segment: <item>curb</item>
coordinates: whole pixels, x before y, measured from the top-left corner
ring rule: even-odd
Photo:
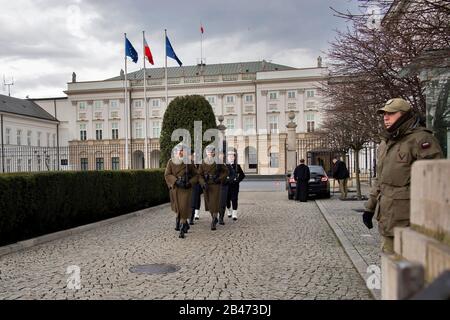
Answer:
[[[365,283],[368,276],[367,270],[368,266],[362,257],[345,234],[345,233],[339,226],[333,217],[328,212],[321,200],[315,200],[316,204],[321,212],[323,216],[335,234],[351,261]],[[371,289],[367,288],[375,300],[381,300],[381,290]]]
[[[170,203],[163,204],[147,208],[137,211],[108,219],[99,221],[65,230],[60,231],[48,234],[34,238],[21,241],[8,245],[0,247],[0,257],[35,246],[48,242],[66,237],[72,235],[77,234],[97,228],[115,223],[131,218],[141,216],[151,211],[160,209],[170,205]]]

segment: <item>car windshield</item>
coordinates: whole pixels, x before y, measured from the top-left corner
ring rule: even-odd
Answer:
[[[325,173],[323,168],[320,166],[309,166],[310,172],[312,174],[321,174],[323,175]]]

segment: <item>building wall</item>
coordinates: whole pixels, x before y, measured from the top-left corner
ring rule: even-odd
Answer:
[[[198,94],[210,100],[216,117],[224,115],[224,125],[228,127],[226,140],[235,141],[243,158],[249,158],[249,147],[255,148],[259,174],[282,174],[285,169],[285,137],[288,113],[292,111],[296,114],[297,132],[304,132],[308,131],[307,114],[313,115],[316,129],[321,120],[321,97],[318,89],[326,74],[326,68],[309,68],[287,71],[270,71],[249,75],[239,75],[232,81],[206,82],[206,78],[202,78],[191,84],[185,79],[169,79],[168,103],[178,96]],[[129,122],[125,122],[126,115],[123,82],[118,80],[68,83],[67,99],[54,100],[53,99],[34,101],[54,116],[56,102],[56,116],[61,122],[61,145],[70,145],[87,143],[80,140],[80,126],[86,127],[86,141],[96,140],[96,132],[101,126],[103,143],[119,143],[112,140],[112,124],[118,124],[118,139],[122,141],[126,136],[127,129],[130,142],[143,142],[146,127],[148,137],[151,143],[157,141],[167,104],[165,100],[165,88],[161,79],[147,80],[147,111],[144,106],[143,81],[128,81],[130,106]],[[277,120],[276,130],[270,131],[270,120]],[[308,90],[314,90],[314,97],[308,97]],[[247,172],[257,172],[247,165]],[[145,127],[146,113],[148,122]],[[276,99],[271,99],[273,93]],[[223,80],[225,76],[219,78]]]

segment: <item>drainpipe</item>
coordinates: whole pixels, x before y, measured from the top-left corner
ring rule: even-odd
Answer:
[[[57,146],[56,144],[57,150],[57,170],[60,171],[60,158],[59,141],[59,122],[58,120],[56,127],[57,128],[56,133],[56,140]],[[56,120],[57,118],[56,100],[56,98],[55,100],[54,98],[54,116]]]
[[[5,170],[5,161],[4,148],[3,131],[3,114],[1,114],[0,117],[0,124],[1,146],[2,164],[2,171],[4,174]]]
[[[257,85],[257,81],[255,78],[255,128],[257,145],[256,148],[257,152],[256,153],[257,168],[256,174],[259,174],[259,159],[258,155],[259,153],[259,149],[258,128],[258,113],[257,109],[258,105],[258,100]],[[256,74],[255,75],[256,77]]]

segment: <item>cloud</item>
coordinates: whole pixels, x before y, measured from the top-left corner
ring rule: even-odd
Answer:
[[[315,66],[318,55],[328,48],[328,42],[334,38],[333,29],[343,27],[346,22],[333,16],[329,6],[343,10],[356,7],[356,1],[332,0],[281,0],[277,1],[267,0],[252,1],[238,0],[192,0],[188,1],[174,0],[136,0],[132,1],[106,0],[89,1],[85,0],[17,0],[13,1],[1,0],[0,21],[0,76],[14,76],[16,83],[12,88],[16,96],[23,97],[28,94],[32,96],[61,96],[66,88],[66,82],[70,81],[72,72],[76,72],[78,81],[100,80],[115,76],[124,68],[124,31],[142,58],[142,30],[146,30],[146,38],[151,48],[157,68],[164,66],[164,29],[168,30],[169,37],[176,52],[185,65],[197,64],[200,57],[200,20],[205,28],[203,48],[207,63],[215,63],[266,60],[295,67]],[[129,62],[128,71],[134,71],[143,67],[141,58],[137,64]]]

